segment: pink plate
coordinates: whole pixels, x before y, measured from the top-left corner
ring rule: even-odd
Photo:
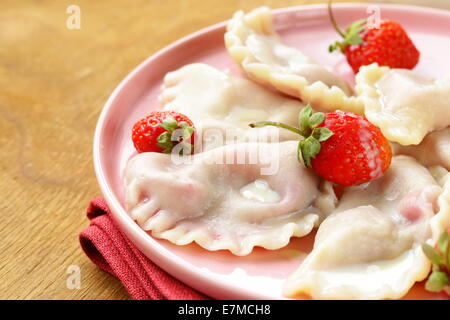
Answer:
[[[314,235],[299,239],[293,239],[287,248],[271,251],[258,248],[247,257],[238,257],[226,252],[209,252],[193,244],[186,246],[177,246],[153,238],[145,232],[127,215],[123,205],[122,175],[125,164],[134,151],[130,137],[132,125],[140,118],[160,107],[157,99],[164,74],[187,64],[197,62],[207,63],[220,69],[228,69],[238,75],[237,69],[225,50],[223,38],[226,23],[220,23],[180,40],[147,59],[127,76],[114,91],[105,105],[98,122],[94,142],[94,162],[98,182],[120,228],[143,253],[168,272],[194,288],[212,297],[223,299],[282,299],[281,288],[283,281],[297,268],[312,245]],[[438,76],[450,71],[450,12],[419,7],[392,5],[380,5],[382,17],[398,21],[405,27],[422,54],[420,63],[416,68],[419,73],[429,76]],[[300,49],[322,64],[330,67],[349,81],[353,81],[353,75],[341,54],[328,54],[327,47],[337,37],[329,22],[325,5],[312,5],[275,10],[275,25],[286,43]],[[347,26],[353,21],[367,16],[367,4],[336,4],[335,13],[340,25]],[[437,299],[442,297],[425,292],[419,283],[406,298]]]

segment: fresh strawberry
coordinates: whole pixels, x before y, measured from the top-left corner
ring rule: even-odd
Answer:
[[[370,181],[379,177],[389,168],[392,156],[390,145],[379,129],[364,118],[356,114],[338,111],[327,114],[324,122],[316,128],[327,128],[335,134],[325,141],[321,142],[321,150],[311,161],[313,167],[316,172],[327,180],[331,181],[343,186],[357,185]]]
[[[290,130],[304,137],[299,143],[298,159],[308,167],[312,167],[323,178],[342,186],[347,186],[363,184],[379,177],[389,168],[392,156],[390,145],[379,129],[364,118],[353,113],[338,111],[326,114],[318,112],[313,114],[312,107],[308,105],[299,114],[299,129],[280,123],[267,121],[250,124],[251,127],[260,127],[268,125],[280,127]]]
[[[450,296],[450,228],[442,234],[439,239],[437,243],[435,248],[425,243],[421,245],[424,253],[433,264],[432,271],[425,285],[426,290],[433,292],[443,292]]]
[[[135,123],[132,130],[132,140],[136,149],[139,153],[146,152],[150,152],[171,153],[173,148],[177,145],[181,143],[179,153],[182,154],[191,154],[193,150],[194,140],[194,133],[195,129],[191,120],[186,116],[174,111],[157,111],[149,114],[149,115]]]
[[[375,62],[382,66],[388,66],[392,68],[400,68],[411,69],[415,67],[419,60],[420,54],[414,44],[400,24],[396,22],[388,20],[381,20],[379,26],[367,26],[366,20],[361,20],[355,21],[344,33],[337,25],[332,13],[330,1],[329,4],[329,13],[331,21],[335,29],[342,37],[343,41],[337,41],[328,48],[330,52],[339,49],[345,54],[348,62],[356,74],[359,70],[360,66],[371,64]]]

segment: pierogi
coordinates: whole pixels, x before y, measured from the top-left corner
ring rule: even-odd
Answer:
[[[159,99],[165,110],[173,110],[187,115],[195,124],[202,141],[201,149],[205,151],[224,144],[229,140],[233,142],[268,142],[275,140],[283,141],[296,139],[295,135],[288,131],[270,127],[253,129],[249,128],[248,123],[266,120],[283,122],[295,126],[297,122],[297,115],[304,105],[295,99],[290,99],[268,90],[248,80],[232,76],[205,64],[191,64],[169,73],[165,76],[163,89]]]
[[[319,222],[321,216],[320,203],[324,202],[323,196],[316,207],[315,202],[319,197],[319,179],[309,170],[297,163],[297,143],[293,141],[280,143],[253,143],[231,144],[187,157],[155,153],[141,153],[131,159],[126,167],[126,205],[131,216],[145,231],[151,231],[153,236],[168,240],[179,245],[183,245],[194,242],[209,250],[229,250],[236,255],[248,255],[256,245],[273,250],[287,245],[291,236],[300,237],[309,233]]]
[[[361,104],[352,94],[352,90],[346,82],[298,50],[283,44],[281,39],[274,29],[271,10],[266,7],[262,7],[245,14],[241,11],[237,12],[229,22],[225,36],[225,44],[230,55],[248,77],[256,82],[269,86],[284,93],[298,98],[306,103],[310,103],[319,110],[328,111],[341,110],[362,113],[363,109]]]
[[[419,145],[428,133],[450,126],[450,110],[449,106],[450,96],[450,77],[445,77],[438,79],[432,79],[424,77],[410,70],[402,69],[391,69],[387,67],[380,67],[377,63],[362,67],[356,77],[356,90],[359,98],[364,105],[366,118],[380,128],[385,136],[391,141],[404,145]]]
[[[446,169],[436,181],[429,171],[412,158],[405,156],[398,156],[393,159],[391,167],[384,176],[363,186],[348,188],[344,193],[336,209],[320,226],[317,233],[313,250],[302,264],[285,283],[284,291],[289,297],[303,292],[317,299],[396,299],[402,297],[416,281],[421,281],[428,275],[431,265],[423,253],[420,245],[424,242],[434,243],[450,224],[450,175]]]
[[[418,145],[403,146],[399,144],[393,144],[393,149],[396,154],[402,154],[411,156],[415,158],[423,165],[428,167],[435,166],[441,166],[450,172],[450,128],[446,128],[441,130],[435,131],[427,135],[422,142]]]

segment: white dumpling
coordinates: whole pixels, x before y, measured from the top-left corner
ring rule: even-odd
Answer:
[[[283,122],[297,127],[298,112],[305,106],[295,99],[290,99],[258,85],[249,80],[232,76],[205,64],[190,64],[166,75],[160,100],[165,110],[173,110],[185,114],[193,121],[195,126],[203,136],[203,150],[212,149],[211,145],[223,145],[222,141],[208,141],[235,134],[237,141],[268,142],[274,132],[278,135],[280,141],[298,139],[295,135],[286,130],[270,127],[251,129],[247,125],[252,122],[268,120]],[[258,139],[253,138],[258,135]],[[278,140],[278,136],[273,139]]]
[[[187,157],[156,153],[141,153],[132,158],[128,163],[125,174],[126,204],[131,217],[146,231],[151,231],[153,236],[168,240],[178,245],[183,245],[194,242],[209,250],[228,250],[237,255],[248,255],[256,245],[269,249],[277,249],[287,245],[291,237],[300,237],[309,233],[318,224],[321,214],[315,203],[319,195],[319,180],[312,172],[297,162],[297,143],[293,141],[279,143],[251,143],[231,144]],[[226,164],[232,162],[242,164]]]
[[[450,172],[450,128],[446,128],[441,130],[429,133],[419,145],[404,146],[397,144],[393,144],[393,149],[395,154],[402,154],[411,156],[415,158],[423,165],[428,167],[433,166],[439,166],[443,167]]]
[[[450,224],[450,174],[446,171],[438,184],[427,169],[408,156],[398,156],[393,158],[392,166],[383,177],[363,186],[349,188],[342,197],[334,213],[327,217],[318,229],[313,250],[297,270],[287,280],[284,287],[285,295],[292,296],[301,293],[309,295],[317,299],[397,299],[405,295],[415,282],[425,279],[430,270],[431,264],[421,250],[421,244],[426,241],[433,245],[439,236]]]
[[[333,111],[337,109],[359,113],[363,112],[363,107],[355,97],[351,97],[352,91],[346,82],[298,50],[284,45],[279,35],[274,30],[271,11],[266,7],[262,7],[245,14],[241,11],[237,12],[229,22],[225,36],[225,44],[230,55],[248,77],[254,81],[273,88],[289,95],[299,98],[306,103],[310,103],[316,108],[326,111]]]
[[[421,76],[411,70],[401,69],[391,69],[387,67],[379,67],[377,63],[361,68],[356,77],[356,89],[359,98],[365,106],[365,114],[369,121],[378,126],[389,140],[404,145],[418,145],[428,133],[450,126],[450,77],[438,79],[432,79]]]

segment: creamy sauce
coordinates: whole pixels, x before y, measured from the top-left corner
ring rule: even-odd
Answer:
[[[257,179],[240,189],[240,194],[244,197],[250,200],[255,200],[264,203],[274,203],[280,200],[280,195],[275,191],[271,189],[267,181],[261,179]]]

